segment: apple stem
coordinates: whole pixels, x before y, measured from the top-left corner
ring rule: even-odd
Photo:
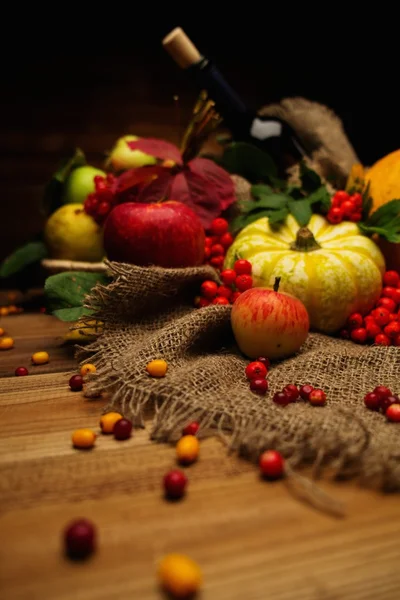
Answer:
[[[310,229],[303,227],[298,230],[296,237],[296,239],[290,246],[292,250],[303,252],[308,252],[316,250],[321,248]]]
[[[281,279],[281,277],[276,277],[275,280],[274,287],[273,285],[273,290],[276,292],[278,292]]]

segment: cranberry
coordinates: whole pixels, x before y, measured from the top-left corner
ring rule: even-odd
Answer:
[[[396,335],[398,336],[395,336],[393,340],[393,344],[398,347],[399,345],[400,347],[400,335]]]
[[[313,386],[306,384],[302,386],[301,386],[299,390],[300,395],[303,400],[308,400],[311,393],[314,389]]]
[[[238,290],[242,292],[252,288],[253,282],[251,275],[244,274],[242,275],[238,275],[237,279],[236,280],[236,286]]]
[[[391,313],[389,317],[389,323],[394,321],[398,321],[399,319],[399,314],[397,313]]]
[[[259,459],[259,466],[262,476],[263,476],[269,479],[276,479],[281,477],[284,473],[284,460],[282,456],[279,452],[273,450],[269,450],[262,453]]]
[[[234,240],[233,241],[233,236],[228,232],[221,236],[220,241],[221,245],[226,249],[230,247],[232,244]]]
[[[373,316],[374,317],[377,324],[382,327],[386,325],[389,321],[390,313],[394,311],[389,311],[388,309],[383,307],[379,307],[372,311],[371,316]]]
[[[205,261],[209,259],[211,255],[210,247],[207,247],[207,245],[204,249],[204,259]]]
[[[210,237],[205,237],[205,247],[211,247],[212,245],[212,238]]]
[[[393,404],[399,404],[400,400],[398,396],[396,395],[392,395],[385,397],[380,400],[380,407],[383,413],[386,413],[387,409]]]
[[[398,321],[393,321],[384,327],[384,334],[391,338],[397,337],[395,336],[399,334],[400,334],[400,322]]]
[[[382,297],[386,297],[391,299],[395,299],[392,297],[396,290],[396,288],[389,286],[387,286],[383,288],[382,293]]]
[[[228,300],[231,298],[232,294],[232,290],[228,287],[223,285],[224,286],[219,286],[217,292],[217,296],[227,298]]]
[[[199,423],[198,423],[194,421],[185,426],[185,427],[182,432],[183,435],[196,435],[199,429]]]
[[[210,300],[214,298],[217,294],[218,286],[214,281],[208,280],[204,281],[201,285],[201,293],[203,297]]]
[[[234,265],[234,269],[237,275],[250,275],[252,272],[252,266],[250,262],[246,260],[242,259],[240,259],[236,261]]]
[[[234,304],[237,299],[238,299],[241,294],[242,293],[237,291],[233,293],[231,297],[231,303]]]
[[[388,309],[389,313],[393,313],[396,309],[396,305],[395,301],[391,298],[387,297],[383,297],[378,300],[377,305],[378,307]]]
[[[341,207],[333,207],[328,211],[327,216],[327,220],[332,224],[338,224],[342,222],[343,218],[344,215],[342,210]]]
[[[220,276],[222,281],[227,286],[233,285],[235,282],[237,277],[236,272],[232,269],[227,269],[223,271],[222,271]]]
[[[364,402],[367,408],[371,410],[379,410],[380,408],[380,400],[379,395],[373,392],[371,392],[366,394],[364,398]]]
[[[332,199],[332,203],[337,206],[341,205],[345,201],[349,200],[350,197],[348,193],[344,190],[338,190],[334,195]]]
[[[261,395],[264,395],[268,389],[268,382],[266,379],[256,378],[257,379],[252,379],[250,382],[250,388],[252,391],[257,393]]]
[[[195,306],[199,307],[197,308],[202,308],[206,306],[210,305],[210,301],[205,298],[201,297],[198,297],[198,299],[195,303]]]
[[[384,386],[377,386],[373,391],[374,393],[378,395],[380,401],[383,399],[392,395],[392,393],[390,389]]]
[[[281,406],[285,406],[291,403],[292,401],[291,396],[284,391],[280,391],[282,392],[276,392],[273,397],[273,401],[277,404]]]
[[[397,288],[400,282],[400,277],[399,273],[393,270],[386,272],[383,277],[383,284],[386,286],[391,286]]]
[[[384,334],[378,334],[375,338],[374,342],[376,345],[389,346],[390,346],[391,342],[390,343],[390,338]]]
[[[182,471],[178,470],[173,470],[166,474],[163,481],[164,488],[166,496],[171,499],[180,499],[184,495],[187,484],[187,477]]]
[[[118,440],[125,440],[131,437],[132,427],[132,422],[124,418],[117,421],[114,426],[113,431],[114,437]]]
[[[252,362],[246,367],[245,372],[246,376],[249,380],[265,378],[268,372],[267,367],[261,362],[256,361]]]
[[[210,263],[214,268],[218,269],[222,268],[225,259],[224,256],[220,255],[218,256],[214,256],[211,258]]]
[[[228,224],[227,220],[226,220],[222,218],[217,218],[212,221],[210,226],[210,230],[213,235],[221,236],[222,235],[228,231],[229,224]]]
[[[28,375],[28,371],[26,367],[20,366],[22,367],[18,367],[15,371],[15,375],[18,376],[24,376]]]
[[[229,300],[225,297],[221,296],[217,296],[217,297],[213,299],[211,303],[214,304],[224,305],[228,305],[230,304]]]
[[[362,208],[363,200],[362,196],[360,193],[356,193],[352,195],[351,195],[349,199],[354,205],[356,208],[360,209]]]
[[[393,293],[392,296],[392,298],[397,305],[400,305],[400,289],[398,288],[396,288]]]
[[[362,220],[362,213],[360,212],[354,212],[348,217],[351,222],[358,222]]]
[[[269,369],[271,364],[270,360],[266,357],[258,357],[257,360],[257,362],[260,362],[265,365],[268,371]]]
[[[284,389],[283,391],[289,396],[292,402],[296,401],[299,397],[299,391],[298,387],[294,384],[287,384]]]
[[[95,529],[92,523],[86,519],[80,519],[71,523],[66,529],[64,533],[64,541],[67,554],[72,558],[84,558],[91,554],[95,548],[96,536]]]
[[[225,251],[223,246],[220,244],[214,244],[216,245],[212,245],[210,251],[211,252],[211,256],[217,256],[224,255]]]
[[[353,313],[348,319],[348,324],[351,329],[356,329],[362,327],[364,321],[362,315],[358,313]]]
[[[349,218],[352,214],[356,212],[356,207],[354,203],[349,199],[350,200],[345,200],[341,205],[340,207],[344,214],[344,216]]]
[[[325,404],[326,400],[326,395],[324,391],[320,389],[314,389],[310,394],[308,399],[310,403],[314,406],[321,406]]]
[[[97,211],[98,216],[100,216],[102,217],[108,214],[110,210],[111,207],[109,202],[105,201],[101,201],[99,205]]]
[[[81,375],[74,375],[69,379],[69,384],[71,391],[81,391],[83,387],[83,379]]]
[[[400,404],[395,403],[388,407],[387,411],[386,412],[386,416],[389,421],[396,422],[400,422]]]
[[[96,190],[101,188],[101,186],[105,186],[105,178],[101,175],[95,175],[93,181],[94,182]]]
[[[363,344],[366,342],[367,338],[367,332],[365,328],[359,328],[352,330],[350,334],[352,340],[357,343]]]
[[[346,340],[350,339],[350,334],[348,330],[346,329],[342,329],[340,332],[340,336],[342,339],[346,339]]]
[[[372,339],[374,339],[377,335],[381,333],[381,329],[373,318],[370,318],[366,323],[366,327],[365,327],[367,334],[367,338]]]

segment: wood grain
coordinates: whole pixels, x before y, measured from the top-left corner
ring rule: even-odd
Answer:
[[[270,484],[260,481],[254,467],[228,454],[217,440],[202,441],[200,461],[187,470],[190,482],[186,499],[177,503],[166,502],[162,497],[161,480],[166,471],[175,466],[173,447],[149,442],[149,428],[138,431],[129,441],[117,442],[111,437],[99,435],[92,451],[79,451],[71,448],[70,434],[76,427],[87,426],[98,430],[98,422],[105,399],[87,400],[82,394],[69,391],[67,380],[76,367],[71,349],[61,342],[67,326],[46,315],[22,314],[1,319],[1,324],[15,339],[15,349],[0,354],[1,377],[0,386],[0,529],[2,537],[0,548],[0,596],[8,600],[103,600],[118,599],[159,600],[163,597],[157,586],[155,574],[157,560],[165,553],[175,551],[188,554],[200,564],[204,574],[204,587],[200,596],[204,600],[393,600],[400,597],[399,545],[400,527],[400,503],[397,495],[384,495],[361,489],[354,484],[322,482],[321,487],[346,505],[346,517],[338,519],[319,512],[293,498],[284,482]],[[98,527],[99,549],[86,563],[67,561],[62,552],[62,530],[69,521],[80,516],[90,517]],[[48,365],[33,368],[29,364],[29,356],[37,349],[47,349],[52,359]],[[28,377],[14,378],[13,369],[23,363],[31,370]]]

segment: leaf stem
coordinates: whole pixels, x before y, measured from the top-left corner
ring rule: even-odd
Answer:
[[[275,292],[278,292],[281,279],[281,277],[276,277],[275,280],[274,284],[273,289]]]

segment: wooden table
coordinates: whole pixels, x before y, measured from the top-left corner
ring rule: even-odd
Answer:
[[[161,488],[162,477],[174,464],[174,448],[149,442],[148,430],[140,430],[128,441],[118,442],[109,436],[99,435],[95,448],[88,452],[71,447],[70,434],[77,427],[92,427],[97,430],[104,399],[89,400],[69,390],[68,379],[76,370],[72,347],[63,344],[63,336],[69,326],[43,314],[22,314],[3,318],[0,323],[15,340],[15,349],[0,353],[0,392],[1,414],[0,445],[0,597],[6,600],[103,600],[117,599],[154,600],[162,598],[155,575],[157,560],[166,553],[175,551],[188,554],[200,564],[204,575],[203,600],[393,600],[400,598],[400,503],[398,495],[383,495],[360,489],[355,484],[322,482],[323,489],[346,504],[346,517],[337,518],[318,512],[293,497],[284,482],[268,483],[260,481],[254,467],[234,457],[229,457],[218,441],[209,439],[201,444],[201,459],[188,470],[190,481],[187,497],[176,504],[163,500]],[[65,559],[62,549],[62,531],[69,521],[81,516],[91,518],[98,528],[99,548],[89,560],[79,563]],[[46,366],[30,367],[30,356],[35,351],[45,349],[52,359]],[[14,368],[25,364],[31,373],[26,377],[14,377]]]

